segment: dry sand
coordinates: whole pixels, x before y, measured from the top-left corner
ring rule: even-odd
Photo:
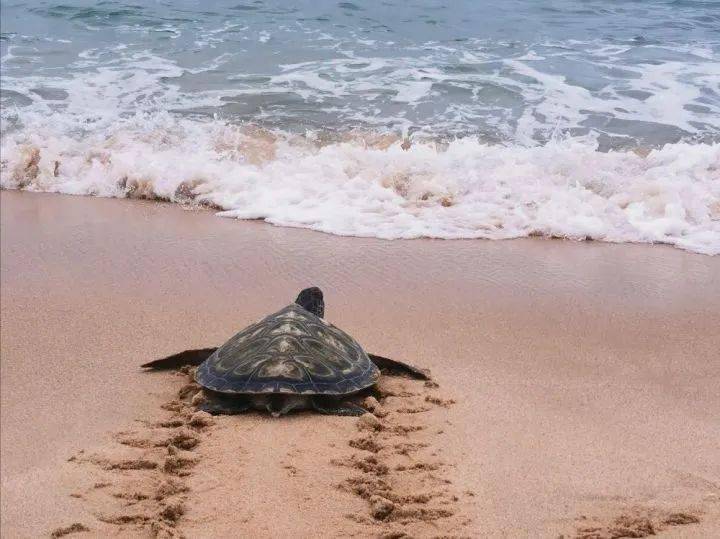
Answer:
[[[652,532],[669,537],[717,537],[720,530],[720,260],[661,247],[526,240],[507,242],[461,241],[383,241],[335,236],[215,218],[211,213],[162,204],[2,192],[1,532],[3,537],[81,536],[292,537],[402,536],[425,537],[639,537]],[[178,394],[188,381],[185,374],[141,373],[138,364],[184,349],[218,344],[249,322],[287,303],[306,285],[320,285],[326,293],[328,319],[357,338],[369,350],[431,368],[439,388],[400,378],[386,378],[376,414],[359,419],[301,414],[279,420],[256,414],[218,418],[206,425]]]

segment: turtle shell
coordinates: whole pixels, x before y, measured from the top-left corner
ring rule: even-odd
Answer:
[[[275,393],[341,395],[353,393],[375,384],[380,372],[359,344],[349,335],[296,304],[292,304],[239,332],[219,348],[199,366],[196,372],[196,381],[206,388],[220,393],[241,394]]]

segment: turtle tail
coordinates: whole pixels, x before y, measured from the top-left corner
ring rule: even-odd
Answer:
[[[305,289],[300,292],[295,301],[295,303],[299,305],[308,311],[320,318],[324,318],[324,300],[322,291],[317,287],[311,287]]]
[[[188,350],[140,365],[141,367],[151,370],[167,370],[189,365],[195,366],[199,365],[213,353],[217,350],[217,348],[206,348],[202,349]]]

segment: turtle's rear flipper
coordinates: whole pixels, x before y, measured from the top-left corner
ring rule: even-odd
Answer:
[[[187,365],[198,366],[213,353],[218,349],[216,348],[208,348],[192,350],[188,350],[163,358],[146,363],[140,366],[143,368],[155,370],[167,370],[181,367]]]
[[[313,397],[311,400],[313,408],[317,412],[328,415],[351,416],[359,416],[367,413],[367,410],[357,405],[347,402],[339,402],[333,399],[329,399],[320,397]]]
[[[385,357],[372,354],[368,354],[370,359],[378,368],[391,374],[406,374],[414,378],[426,380],[430,380],[430,371],[426,369],[422,369],[406,363],[390,359]]]
[[[208,396],[206,391],[206,400],[198,406],[198,410],[207,412],[213,415],[236,415],[247,411],[252,408],[250,400],[239,396],[228,397],[216,396]]]

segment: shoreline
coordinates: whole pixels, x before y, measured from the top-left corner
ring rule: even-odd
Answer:
[[[229,124],[187,125],[187,119],[175,118],[177,125],[119,124],[100,141],[51,136],[46,140],[8,139],[2,147],[7,157],[0,182],[1,188],[80,195],[170,201],[182,205],[199,205],[220,209],[223,216],[244,219],[260,218],[275,225],[311,229],[340,236],[391,239],[511,239],[536,236],[605,242],[661,243],[705,255],[720,255],[720,204],[713,185],[720,149],[720,144],[677,142],[653,149],[601,152],[592,138],[565,139],[538,146],[487,145],[469,136],[442,144],[368,134],[334,142]]]
[[[92,473],[66,462],[78,451],[111,446],[114,433],[131,427],[137,419],[156,420],[162,403],[172,399],[179,382],[176,376],[142,375],[138,364],[179,350],[217,344],[248,323],[288,303],[303,286],[318,285],[325,290],[329,319],[358,339],[370,351],[429,367],[453,407],[428,413],[429,426],[444,433],[427,441],[445,462],[443,475],[458,492],[474,492],[472,499],[461,497],[456,517],[470,521],[453,533],[492,536],[560,533],[581,527],[581,515],[604,524],[631,510],[696,511],[701,523],[673,528],[674,537],[702,536],[720,531],[720,458],[715,452],[720,433],[712,412],[720,407],[719,335],[720,260],[664,246],[552,241],[534,238],[509,241],[384,240],[334,236],[309,230],[222,219],[204,211],[186,211],[174,204],[2,191],[2,531],[10,535],[39,536],[77,520],[99,531],[87,499],[69,497]],[[241,501],[264,507],[268,514],[244,522],[249,535],[269,537],[295,530],[303,537],[320,531],[341,536],[368,533],[375,525],[347,520],[341,509],[363,512],[366,504],[332,487],[347,471],[330,464],[355,428],[344,419],[305,415],[282,423],[253,415],[224,419],[199,450],[205,456],[190,482],[200,489],[204,478],[222,478],[224,462],[233,461],[230,485],[255,492]],[[213,516],[212,504],[191,489],[178,529],[196,537],[212,518],[216,537],[238,528],[231,512]],[[265,477],[287,482],[289,501],[277,497],[277,484],[264,484]],[[431,534],[434,525],[421,522],[409,525],[418,537]],[[282,467],[292,465],[300,472],[290,479]],[[233,505],[232,488],[223,490],[228,508]],[[302,434],[308,429],[323,434],[310,441]],[[292,444],[297,454],[287,456],[282,444]],[[303,510],[283,514],[282,503]]]

